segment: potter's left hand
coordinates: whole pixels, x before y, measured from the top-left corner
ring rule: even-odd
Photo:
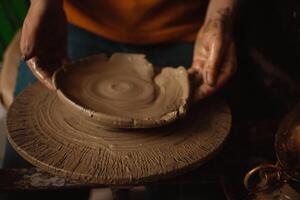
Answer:
[[[190,75],[194,89],[193,98],[194,102],[200,100],[212,94],[219,89],[222,88],[234,73],[236,70],[236,63],[235,46],[231,29],[231,24],[230,20],[224,12],[224,14],[220,14],[220,18],[208,20],[203,26],[199,32],[196,41],[194,51],[193,62],[191,67],[188,71]]]

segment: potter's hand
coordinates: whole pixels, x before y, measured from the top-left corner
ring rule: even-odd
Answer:
[[[193,101],[197,101],[202,99],[212,94],[219,89],[223,87],[228,80],[234,73],[236,69],[236,62],[235,49],[234,42],[231,41],[226,49],[222,60],[219,62],[217,57],[215,61],[210,61],[208,56],[201,58],[203,56],[196,55],[193,57],[199,57],[198,60],[194,60],[192,67],[188,71],[192,79],[192,83],[194,86]],[[223,54],[219,55],[220,56]]]
[[[235,50],[232,31],[233,21],[237,0],[210,0],[205,22],[198,34],[197,37],[194,50],[193,62],[191,67],[188,72],[189,72],[194,88],[194,100],[197,101],[210,95],[222,87],[234,73],[236,69],[236,65]]]
[[[31,0],[31,4],[23,25],[20,47],[21,47],[21,52],[33,74],[45,85],[50,89],[54,89],[51,78],[54,71],[61,66],[63,61],[67,54],[67,26],[65,14],[63,8],[62,0]]]

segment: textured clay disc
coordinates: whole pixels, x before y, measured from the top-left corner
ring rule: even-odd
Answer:
[[[159,74],[155,74],[152,64],[145,59],[145,55],[139,54],[116,53],[109,58],[103,55],[92,56],[76,62],[57,71],[54,76],[54,81],[59,96],[65,104],[80,114],[99,122],[103,126],[114,128],[142,128],[157,127],[169,123],[186,114],[187,101],[189,96],[189,85],[187,71],[182,67],[175,68],[169,67],[164,67]]]
[[[173,176],[177,174],[196,167],[202,164],[212,157],[220,148],[229,134],[231,123],[231,115],[229,107],[221,101],[212,99],[208,102],[204,102],[190,110],[185,118],[167,126],[151,129],[134,129],[114,131],[106,130],[91,121],[85,119],[66,109],[65,104],[61,103],[55,92],[50,92],[43,85],[37,84],[28,88],[19,96],[15,100],[9,110],[7,118],[8,139],[18,153],[31,163],[51,173],[69,178],[91,183],[112,184],[128,184],[143,183]]]

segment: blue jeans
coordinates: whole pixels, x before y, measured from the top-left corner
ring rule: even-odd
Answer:
[[[181,66],[189,67],[191,64],[193,52],[193,43],[173,43],[153,45],[136,45],[124,44],[112,41],[86,31],[73,25],[68,25],[68,52],[71,60],[77,60],[84,57],[95,54],[102,53],[109,55],[115,52],[141,53],[145,54],[148,60],[153,63],[153,65],[158,67],[167,66]],[[19,69],[15,91],[14,95],[16,96],[29,85],[37,81],[28,68],[25,62],[22,62]],[[24,161],[13,149],[8,143],[7,145],[4,160],[3,167],[12,168],[26,167],[31,166],[28,162]]]

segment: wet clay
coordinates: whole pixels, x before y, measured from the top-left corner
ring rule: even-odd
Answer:
[[[105,126],[117,128],[137,128],[156,127],[173,121],[186,113],[187,103],[189,95],[189,85],[187,71],[182,67],[175,68],[169,67],[165,67],[157,76],[154,72],[153,65],[146,60],[144,55],[136,54],[117,53],[108,58],[103,55],[93,56],[70,65],[58,71],[55,75],[54,81],[60,98],[72,109],[81,113],[98,121]]]
[[[229,134],[231,123],[231,116],[229,107],[219,99],[210,99],[189,110],[185,118],[169,125],[158,128],[146,129],[132,129],[113,131],[104,129],[96,123],[87,120],[83,117],[65,109],[66,105],[58,98],[55,92],[51,92],[39,83],[25,89],[15,100],[8,112],[7,119],[8,139],[16,151],[24,158],[34,165],[51,173],[84,182],[106,184],[141,184],[171,177],[195,168],[209,160],[217,153]]]

